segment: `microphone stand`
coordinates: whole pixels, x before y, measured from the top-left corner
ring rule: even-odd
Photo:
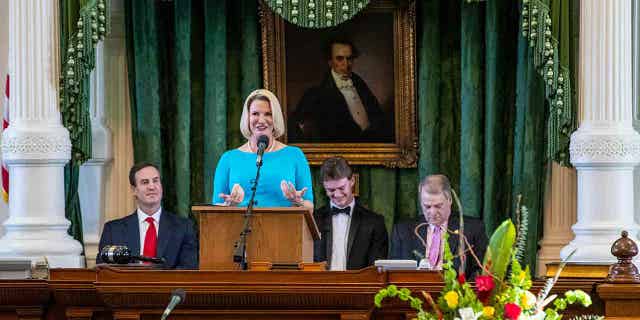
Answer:
[[[260,170],[262,166],[263,161],[261,160],[256,163],[257,168],[256,177],[253,183],[251,189],[252,193],[248,204],[247,209],[244,215],[244,220],[243,229],[240,235],[240,239],[235,243],[234,248],[234,253],[233,258],[234,262],[239,263],[241,270],[247,270],[248,266],[246,256],[246,247],[247,237],[251,230],[250,223],[250,219],[253,213],[254,200],[260,175]]]

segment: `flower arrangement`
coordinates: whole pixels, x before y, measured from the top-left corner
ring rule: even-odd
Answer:
[[[453,266],[453,256],[445,238],[444,245],[443,275],[445,285],[438,299],[434,300],[429,293],[423,291],[422,295],[430,307],[431,312],[424,311],[422,300],[411,295],[410,290],[392,285],[380,290],[374,298],[374,304],[379,308],[384,298],[396,298],[409,302],[411,307],[416,310],[418,320],[471,320],[498,319],[521,320],[558,320],[562,318],[561,312],[573,303],[587,307],[592,303],[589,295],[581,290],[572,290],[565,292],[563,296],[550,295],[551,289],[557,280],[562,269],[571,255],[560,265],[555,277],[548,279],[543,289],[536,295],[530,291],[532,283],[529,267],[523,269],[519,261],[523,255],[528,214],[526,207],[522,206],[516,215],[518,219],[518,232],[510,219],[503,222],[491,236],[483,264],[483,274],[475,277],[475,289],[466,281],[464,273],[458,274]],[[577,318],[578,319],[603,319],[603,317],[590,315]]]

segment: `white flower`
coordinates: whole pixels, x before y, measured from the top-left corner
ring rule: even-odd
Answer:
[[[470,307],[465,307],[467,308],[462,308],[458,310],[460,315],[460,318],[456,317],[455,320],[477,320],[483,313],[482,311],[478,312],[474,312],[472,308]]]
[[[535,295],[529,291],[525,291],[523,296],[522,299],[522,303],[524,307],[523,309],[529,309],[535,306],[537,301],[537,299]]]

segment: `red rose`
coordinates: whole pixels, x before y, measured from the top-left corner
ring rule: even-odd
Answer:
[[[504,309],[504,316],[508,319],[512,320],[516,320],[519,316],[521,312],[521,308],[517,305],[513,303],[506,303]]]
[[[495,286],[495,284],[492,276],[488,275],[482,275],[475,278],[476,286],[478,292],[489,292],[493,290]]]
[[[462,274],[458,275],[458,281],[460,285],[461,285],[465,284],[466,280],[465,275],[464,273],[460,273]]]

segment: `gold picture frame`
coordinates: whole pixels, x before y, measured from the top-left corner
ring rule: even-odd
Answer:
[[[388,109],[393,115],[393,120],[389,119],[393,129],[392,142],[295,142],[289,143],[302,149],[311,165],[320,165],[324,159],[335,156],[342,156],[355,165],[380,165],[388,167],[412,168],[417,166],[418,147],[416,100],[415,20],[416,14],[415,1],[372,0],[366,8],[351,20],[359,24],[351,29],[368,30],[369,35],[375,32],[366,28],[368,22],[371,28],[385,28],[378,34],[386,34],[393,46],[376,45],[375,50],[368,50],[380,56],[368,59],[371,67],[363,69],[377,72],[378,66],[388,65],[394,75],[392,84],[389,76],[375,83],[387,93]],[[309,44],[314,45],[313,35],[320,35],[317,39],[321,38],[323,33],[339,32],[342,25],[329,29],[307,29],[290,24],[273,12],[266,4],[260,3],[260,14],[264,87],[273,92],[280,100],[286,118],[295,106],[292,96],[301,92],[294,93],[294,88],[300,88],[311,72],[298,69],[311,65],[307,60],[314,55],[318,55],[317,50],[310,51],[307,55],[304,50]],[[304,79],[293,80],[292,71],[287,69],[287,62],[298,75],[303,73]],[[377,41],[377,33],[361,43],[372,46],[371,40]],[[388,50],[392,57],[384,56],[383,50]],[[287,42],[287,38],[295,39],[297,35],[298,41]],[[285,143],[290,142],[286,135],[282,138]],[[305,59],[304,64],[299,63],[297,59]],[[291,52],[296,52],[296,56],[291,57]],[[344,23],[348,29],[350,21]],[[309,40],[301,44],[300,39]],[[385,38],[380,35],[381,41]],[[371,91],[378,96],[375,90]],[[389,81],[385,86],[384,81]]]

